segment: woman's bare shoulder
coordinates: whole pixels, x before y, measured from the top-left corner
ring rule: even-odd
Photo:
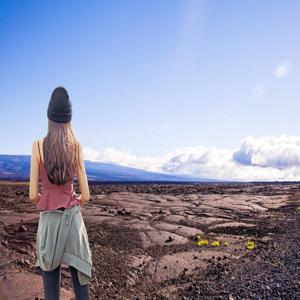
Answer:
[[[39,158],[38,151],[38,147],[40,148],[40,152],[42,152],[43,146],[44,137],[39,139],[34,140],[32,147],[34,148],[32,148],[33,150],[33,155],[34,155]]]
[[[44,137],[41,138],[36,140],[40,145],[42,145],[44,140]]]

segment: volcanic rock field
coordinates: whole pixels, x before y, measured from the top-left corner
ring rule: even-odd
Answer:
[[[93,267],[90,288],[91,299],[289,299],[300,299],[300,241],[299,237],[300,195],[300,186],[295,183],[239,183],[167,184],[106,184],[90,185],[91,198],[88,204],[81,207],[82,213],[87,230],[92,254]],[[42,276],[33,268],[36,258],[35,245],[39,214],[34,204],[30,203],[28,195],[29,189],[28,183],[0,182],[0,299],[44,299]],[[61,299],[74,299],[71,277],[68,266],[62,265],[61,276]],[[246,247],[249,241],[254,243],[254,249]],[[215,241],[219,241],[219,245],[213,246]],[[207,240],[202,246],[200,240]]]

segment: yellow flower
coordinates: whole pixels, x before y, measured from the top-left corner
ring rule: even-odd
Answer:
[[[246,245],[247,249],[251,250],[255,247],[255,243],[252,241],[247,241]]]
[[[229,244],[226,240],[224,243],[224,246],[228,246]]]
[[[220,246],[220,241],[214,241],[211,243],[212,244],[210,245],[215,247],[216,246]]]
[[[198,241],[195,243],[199,246],[207,245],[208,244],[208,240],[206,239],[202,239]]]
[[[299,206],[295,209],[298,211],[300,211],[300,206]]]

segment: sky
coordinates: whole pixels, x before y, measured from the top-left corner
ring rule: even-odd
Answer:
[[[84,149],[85,159],[115,163],[152,171],[231,179],[272,180],[300,180],[300,124],[299,119],[300,97],[300,1],[247,0],[243,1],[159,0],[64,1],[28,1],[0,0],[0,154],[30,154],[33,141],[45,136],[47,132],[47,108],[53,88],[62,85],[68,90],[73,109],[72,124],[74,132]]]

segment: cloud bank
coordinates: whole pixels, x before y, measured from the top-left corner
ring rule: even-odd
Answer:
[[[291,180],[300,180],[300,136],[292,136],[283,135],[276,137],[267,136],[263,137],[256,137],[250,136],[241,140],[238,148],[234,149],[217,148],[217,147],[200,145],[178,148],[162,156],[136,156],[129,151],[119,150],[112,148],[107,148],[102,151],[98,151],[87,147],[83,147],[84,158],[88,160],[113,163],[146,170],[171,174],[182,174],[200,177],[236,180],[262,180],[267,181],[276,180],[280,181]]]

